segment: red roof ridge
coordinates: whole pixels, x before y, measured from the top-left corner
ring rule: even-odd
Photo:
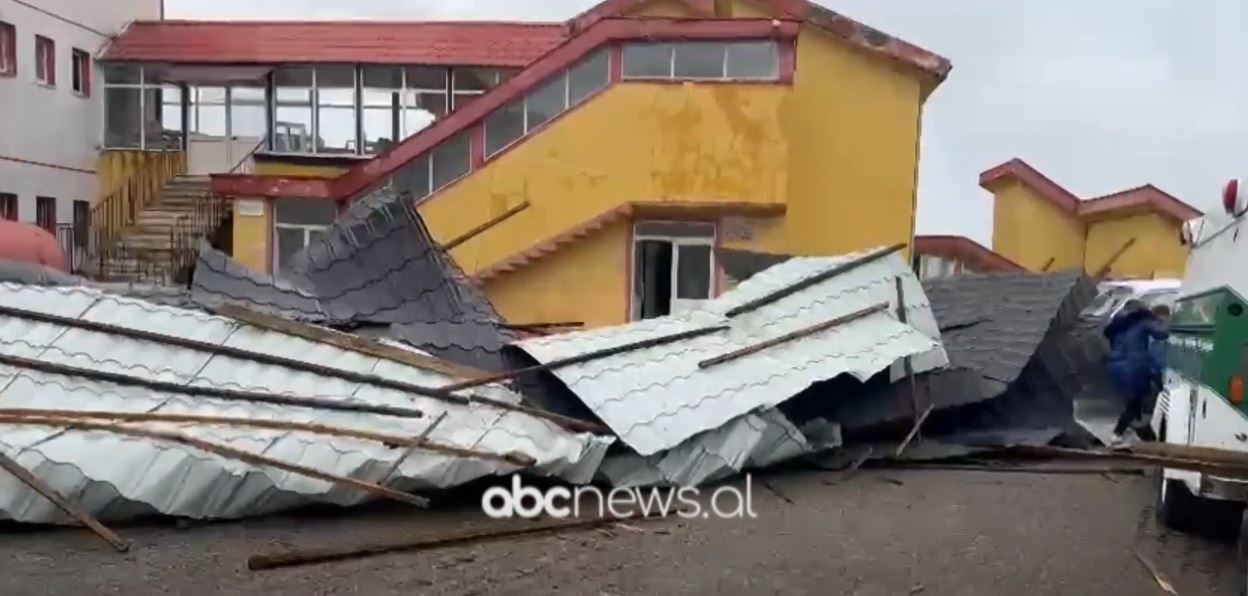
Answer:
[[[1008,161],[985,171],[980,174],[979,185],[987,190],[991,190],[990,185],[1002,180],[1015,179],[1031,187],[1052,203],[1073,215],[1078,209],[1080,198],[1040,172],[1022,159],[1016,157]]]
[[[955,258],[972,261],[982,269],[993,272],[1020,271],[1026,271],[1025,267],[968,237],[959,235],[916,235],[914,239],[914,249],[917,254],[935,254],[939,256],[947,256],[951,255]]]
[[[254,26],[309,26],[393,25],[397,26],[412,25],[454,25],[509,26],[543,28],[562,28],[568,25],[563,21],[518,21],[496,20],[452,19],[445,20],[353,18],[339,19],[162,19],[140,19],[131,21],[130,24],[145,25],[171,25]]]

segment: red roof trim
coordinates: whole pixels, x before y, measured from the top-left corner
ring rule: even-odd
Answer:
[[[1024,267],[1004,256],[966,237],[947,235],[928,235],[924,236],[916,236],[914,242],[915,252],[920,255],[931,255],[961,261],[970,265],[976,270],[982,272],[1014,272],[1025,271]]]
[[[1037,191],[1040,195],[1068,213],[1075,214],[1081,201],[1078,197],[1044,175],[1019,158],[1014,158],[1007,162],[981,173],[979,181],[980,186],[991,191],[993,185],[1000,181],[1011,180],[1017,180]]]
[[[1080,216],[1092,216],[1122,210],[1136,208],[1144,208],[1168,217],[1179,222],[1184,222],[1202,216],[1203,212],[1151,184],[1141,186],[1085,201],[1080,205],[1079,212]]]
[[[295,184],[279,178],[242,175],[213,175],[212,187],[215,192],[236,196],[297,196],[346,199],[419,157],[440,143],[478,123],[496,109],[517,98],[601,46],[620,41],[636,39],[727,39],[769,38],[790,39],[796,37],[799,26],[796,22],[755,19],[606,19],[552,51],[529,67],[464,107],[375,157],[354,167],[328,182],[328,187],[323,190],[312,184]]]
[[[1180,222],[1184,222],[1202,215],[1201,211],[1150,184],[1139,187],[1084,201],[1039,172],[1021,159],[1016,158],[980,174],[980,186],[990,191],[999,181],[1016,180],[1034,189],[1043,197],[1074,217],[1090,217],[1123,210],[1142,209],[1154,212]]]

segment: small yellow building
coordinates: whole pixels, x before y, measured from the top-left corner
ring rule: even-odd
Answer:
[[[980,185],[994,195],[993,226],[993,251],[1033,271],[1053,271],[1080,267],[1092,275],[1122,279],[1181,278],[1186,265],[1187,251],[1181,240],[1181,227],[1184,222],[1201,215],[1200,211],[1150,184],[1091,199],[1084,200],[1054,182],[1020,159],[1014,159],[980,174]]]
[[[718,246],[809,255],[833,254],[913,240],[922,107],[951,69],[947,60],[804,0],[608,0],[562,24],[395,24],[408,30],[379,31],[376,24],[305,25],[276,31],[274,24],[136,24],[103,55],[112,66],[145,62],[144,72],[175,73],[187,112],[207,109],[200,91],[214,81],[250,76],[249,83],[222,93],[225,140],[209,148],[191,131],[183,144],[197,173],[196,156],[227,152],[234,167],[211,169],[212,191],[232,202],[232,257],[257,271],[276,274],[348,204],[382,188],[408,195],[432,233],[513,324],[577,321],[594,326],[665,314],[716,295],[724,282],[714,254]],[[272,41],[233,46],[218,39],[231,36]],[[241,125],[258,147],[233,146]],[[267,112],[249,112],[257,97]],[[301,34],[314,44],[295,44]]]

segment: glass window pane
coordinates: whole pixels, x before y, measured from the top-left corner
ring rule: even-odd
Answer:
[[[312,69],[303,67],[279,68],[274,74],[276,108],[274,117],[273,146],[274,151],[297,153],[311,152],[312,110]]]
[[[729,44],[727,51],[726,76],[730,78],[753,79],[774,79],[778,77],[779,69],[778,49],[775,43],[770,41],[759,41],[757,42],[741,42]]]
[[[678,245],[677,268],[677,299],[705,299],[710,298],[711,254],[711,247],[703,245]]]
[[[483,92],[497,85],[501,75],[497,69],[481,68],[454,68],[453,73],[453,79],[454,91],[476,91]]]
[[[362,118],[364,138],[364,149],[366,154],[376,154],[384,151],[397,142],[397,131],[401,128],[399,119],[400,111],[397,107],[399,95],[396,91],[393,95],[394,107],[386,107],[364,106],[362,113]]]
[[[354,153],[356,148],[356,114],[355,69],[350,66],[333,66],[331,67],[318,67],[316,71],[316,81],[318,104],[317,137],[317,151],[332,153]]]
[[[266,93],[263,87],[235,85],[230,89],[230,97],[231,135],[236,138],[253,139],[259,139],[267,136],[267,110],[265,106]]]
[[[324,225],[332,224],[337,215],[337,206],[335,202],[329,201],[306,199],[278,199],[274,202],[275,214],[275,221],[279,224]]]
[[[110,64],[103,67],[105,83],[130,84],[136,84],[140,83],[140,66],[133,64]]]
[[[141,124],[140,89],[136,88],[106,88],[105,93],[106,122],[105,127],[105,145],[114,148],[139,148],[141,143],[140,128]]]
[[[674,76],[678,78],[721,78],[724,74],[724,60],[726,48],[726,44],[717,42],[685,42],[676,44],[675,49]]]
[[[161,128],[160,138],[166,141],[164,148],[175,149],[181,148],[183,132],[182,88],[171,85],[164,85],[160,90],[161,111],[159,117]]]
[[[625,44],[623,52],[623,77],[630,77],[669,78],[671,74],[672,46],[668,44],[658,44],[641,43],[637,44]]]
[[[287,88],[292,92],[288,95],[278,97],[284,99],[296,99],[311,98],[299,92],[301,90],[311,90],[313,77],[312,69],[308,67],[284,67],[277,69],[274,73],[274,85],[279,88]]]
[[[392,183],[397,189],[399,193],[410,193],[413,198],[422,198],[430,194],[429,158],[425,156],[413,161],[399,170],[392,179]]]
[[[448,73],[448,69],[436,67],[408,67],[405,69],[406,75],[406,88],[411,89],[441,91],[445,91],[448,86],[447,81]]]
[[[224,138],[227,133],[226,122],[225,89],[216,87],[194,87],[190,89],[189,122],[191,132],[199,136],[207,136]]]
[[[364,154],[375,154],[383,152],[398,140],[402,129],[401,118],[402,110],[401,105],[403,77],[403,70],[398,67],[364,67],[362,73],[362,117]]]
[[[541,125],[563,112],[566,108],[567,79],[565,74],[545,83],[535,91],[526,97],[527,129],[530,131]]]
[[[454,181],[469,171],[470,166],[469,135],[465,132],[444,141],[433,150],[432,155],[433,162],[432,171],[432,188],[436,190]]]
[[[403,72],[401,68],[397,67],[375,66],[366,66],[362,68],[362,86],[366,88],[396,90],[401,89],[403,84]]]
[[[288,228],[276,227],[276,246],[277,269],[279,276],[293,272],[294,258],[304,247],[305,237],[305,231],[301,228]]]
[[[167,127],[163,121],[164,106],[162,98],[165,88],[144,88],[143,93],[144,97],[143,124],[146,130],[145,148],[149,150],[176,149],[181,148],[180,122],[170,123]]]
[[[406,110],[404,129],[404,137],[410,136],[422,130],[447,113],[446,104],[446,96],[444,92],[429,92],[408,90],[405,104]]]
[[[488,116],[485,122],[485,155],[489,157],[524,135],[523,101],[515,101],[496,110]]]
[[[569,73],[569,103],[575,105],[590,95],[606,86],[609,74],[609,53],[603,50],[596,53],[573,68]]]

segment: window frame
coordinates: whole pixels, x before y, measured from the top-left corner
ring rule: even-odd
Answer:
[[[82,200],[72,200],[72,207],[71,215],[72,243],[75,248],[86,248],[88,244],[89,232],[92,213],[92,206],[90,201]],[[85,216],[80,218],[81,215]]]
[[[138,63],[118,62],[106,64],[102,70],[101,87],[103,95],[104,113],[101,125],[101,148],[105,150],[178,151],[186,149],[189,133],[189,95],[190,87],[184,84],[166,83],[148,80],[150,65]],[[148,130],[144,119],[147,112],[148,91],[161,92],[155,113],[161,117],[161,126],[166,125],[163,121],[164,100],[163,91],[165,87],[176,87],[179,91],[181,111],[178,125],[181,137],[178,148],[161,147],[151,147],[148,138]],[[138,90],[139,103],[139,146],[117,146],[108,143],[108,122],[111,112],[108,99],[108,91],[115,89]],[[131,66],[138,69],[137,82],[109,82],[107,69],[112,66]]]
[[[87,52],[78,48],[74,47],[71,50],[71,89],[75,95],[88,99],[91,95],[91,78],[92,62],[91,55]]]
[[[593,52],[564,69],[559,73],[535,85],[521,97],[496,108],[480,120],[482,139],[481,153],[484,160],[493,159],[533,133],[551,124],[573,108],[589,100],[611,85],[611,72],[615,53],[606,48]],[[491,151],[488,122],[491,117],[518,103],[521,117],[521,134]],[[540,123],[531,124],[529,114],[529,101],[531,97],[544,90],[557,80],[562,82],[563,94],[563,106],[559,111]],[[606,57],[604,75],[601,85],[574,102],[572,96],[572,73],[578,68],[601,56]]]
[[[4,21],[0,21],[0,77],[15,77],[17,73],[17,46],[16,42],[17,34],[15,25]]]
[[[35,34],[35,83],[49,88],[56,88],[56,52],[55,41],[50,38]]]
[[[55,197],[47,196],[36,196],[35,224],[55,235],[58,222],[58,213],[57,215],[58,202]],[[45,212],[49,212],[44,207],[50,204],[50,219],[45,226],[42,216]]]
[[[19,196],[15,193],[5,192],[0,192],[0,220],[13,221],[20,221],[20,216]]]
[[[720,231],[718,222],[705,220],[680,220],[647,219],[634,222],[631,230],[630,255],[635,255],[639,243],[643,241],[656,241],[669,243],[672,247],[672,258],[670,266],[669,314],[675,314],[676,300],[699,300],[679,298],[679,255],[681,246],[703,246],[709,248],[709,259],[708,300],[716,297],[718,293],[719,264],[715,254],[715,247],[718,242]],[[639,321],[641,304],[637,300],[637,263],[630,263],[628,284],[629,306],[629,321]],[[708,231],[709,235],[700,232],[692,233],[679,233],[647,232],[643,229],[649,224],[684,226],[694,226],[704,228]]]
[[[333,224],[307,224],[277,223],[275,218],[273,228],[273,239],[274,241],[272,270],[275,276],[280,276],[282,271],[281,249],[279,245],[279,230],[301,230],[303,235],[300,249],[295,254],[301,251],[307,250],[311,241],[311,233],[316,232],[327,233]]]
[[[624,42],[619,53],[621,61],[620,76],[621,81],[658,82],[676,82],[689,81],[696,82],[749,83],[753,82],[772,83],[785,81],[784,50],[782,41],[757,39],[722,39],[720,40],[698,40],[655,42]],[[767,44],[771,50],[774,66],[773,73],[766,76],[749,76],[729,75],[729,60],[733,47]],[[677,75],[678,48],[683,45],[719,46],[720,58],[720,75],[714,76]],[[643,46],[666,47],[668,60],[667,75],[641,75],[629,74],[627,55],[629,47],[643,47]]]

